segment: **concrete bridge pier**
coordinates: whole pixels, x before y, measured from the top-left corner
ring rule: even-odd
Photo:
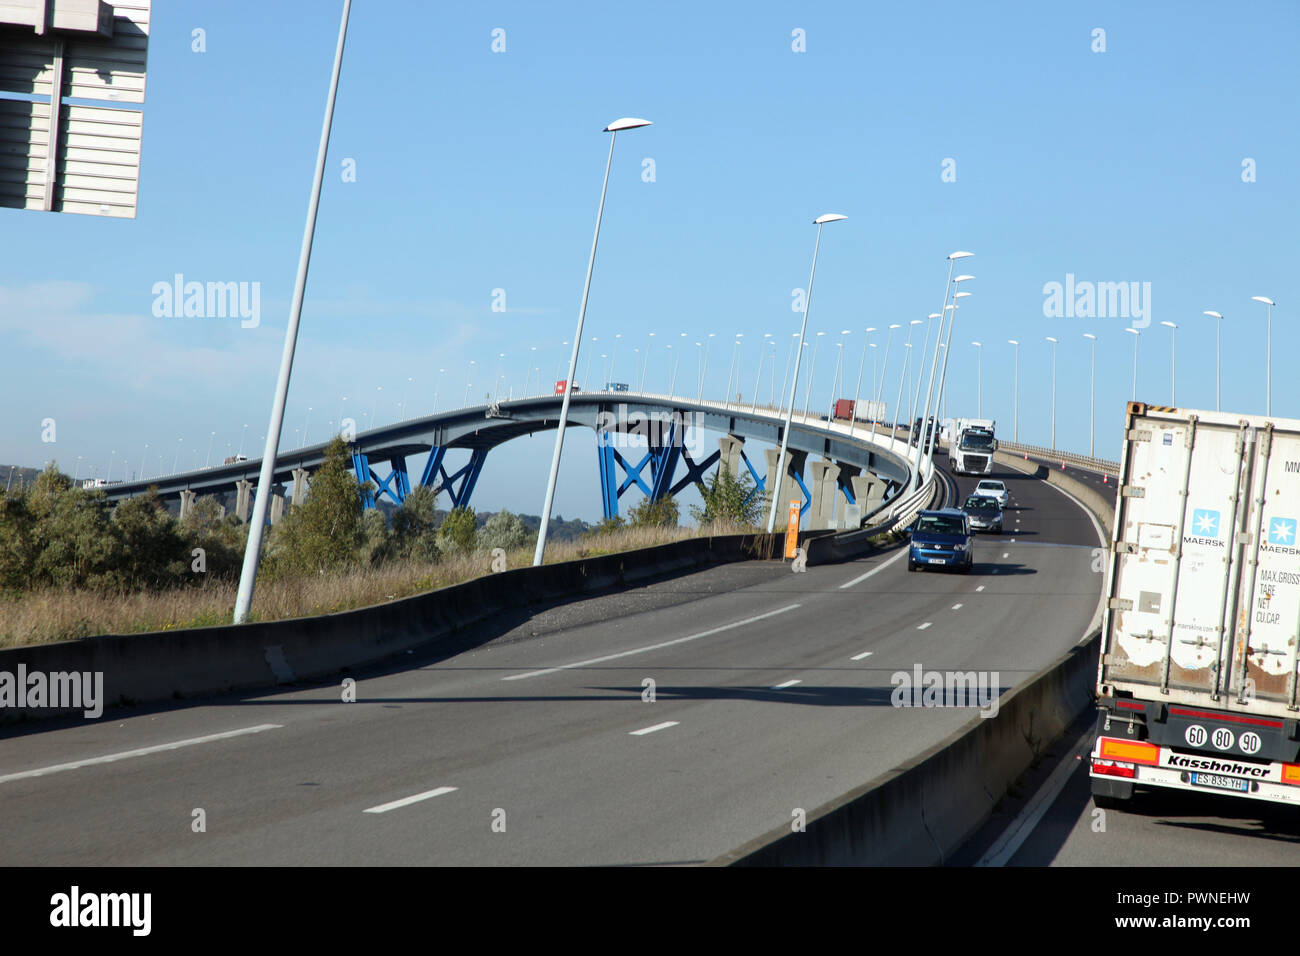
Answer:
[[[237,489],[237,497],[235,513],[242,523],[248,523],[250,514],[252,482],[246,479],[241,479],[236,483]]]
[[[304,503],[307,492],[307,483],[308,473],[305,469],[297,468],[292,471],[293,478],[292,491],[292,507],[299,507]]]
[[[788,449],[785,461],[780,469],[781,475],[779,488],[777,482],[779,448],[765,450],[767,465],[765,488],[776,489],[778,505],[778,516],[784,516],[786,503],[791,500],[803,501],[804,495],[794,476],[802,476],[807,455],[804,451]],[[767,509],[771,507],[771,498],[767,497]]]
[[[271,491],[272,496],[270,502],[270,523],[273,525],[277,524],[283,516],[285,501],[284,487],[278,484],[273,484]]]
[[[860,476],[853,476],[850,480],[855,501],[861,508],[861,515],[865,516],[882,505],[887,488],[887,484],[875,475],[868,473]]]
[[[185,489],[180,492],[180,505],[179,518],[182,520],[186,518],[193,508],[197,497],[197,493],[189,489]]]
[[[733,476],[739,476],[744,439],[731,435],[725,435],[718,438],[718,442],[720,451],[719,468],[728,472]]]
[[[832,461],[822,460],[811,463],[811,492],[812,498],[809,527],[813,530],[833,528],[835,500],[837,495],[840,467]]]

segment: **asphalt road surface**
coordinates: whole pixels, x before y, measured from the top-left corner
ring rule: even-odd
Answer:
[[[1093,719],[1090,713],[1054,748],[1053,756],[1017,787],[1018,797],[1008,802],[952,861],[954,865],[971,865],[984,860],[986,865],[1216,868],[1228,866],[1300,866],[1300,816],[1293,807],[1215,795],[1165,790],[1139,791],[1126,810],[1100,810],[1092,804],[1086,760],[1093,738]],[[998,846],[1008,833],[1016,833],[1018,844]],[[990,862],[990,853],[1001,848],[1006,858]]]
[[[700,863],[768,831],[897,765],[972,719],[973,709],[892,707],[893,675],[915,670],[975,670],[1009,689],[1049,663],[1082,637],[1099,601],[1101,576],[1089,570],[1097,536],[1091,518],[1047,483],[1005,473],[1012,495],[1005,535],[980,538],[972,574],[906,572],[904,549],[796,574],[778,561],[735,564],[541,611],[471,651],[357,674],[356,703],[344,703],[339,682],[265,694],[222,697],[150,712],[108,711],[103,719],[8,730],[0,739],[0,864],[448,864],[670,865]]]

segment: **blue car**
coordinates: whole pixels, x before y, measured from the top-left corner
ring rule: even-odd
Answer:
[[[913,571],[922,566],[954,567],[967,573],[973,568],[973,537],[968,516],[957,508],[946,508],[941,510],[919,512],[915,521],[910,528],[911,538],[908,559],[908,570]]]

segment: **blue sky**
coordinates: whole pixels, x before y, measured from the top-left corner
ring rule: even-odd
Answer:
[[[664,344],[688,342],[678,373],[679,392],[695,379],[697,341],[714,332],[706,394],[720,399],[727,380],[728,341],[743,332],[741,392],[750,398],[762,335],[772,333],[780,364],[799,321],[791,291],[806,285],[817,214],[850,216],[825,230],[809,327],[822,337],[813,404],[829,405],[836,339],[844,328],[853,378],[867,327],[907,323],[939,309],[949,251],[972,250],[949,371],[949,415],[976,412],[976,340],[983,341],[983,412],[1011,437],[1011,337],[1021,341],[1019,429],[1023,442],[1050,441],[1050,335],[1057,336],[1057,445],[1088,450],[1088,331],[1097,335],[1097,454],[1116,458],[1132,373],[1133,344],[1122,317],[1045,317],[1047,282],[1150,282],[1150,317],[1139,341],[1139,399],[1170,400],[1170,332],[1160,321],[1177,322],[1177,404],[1214,408],[1214,326],[1202,310],[1222,311],[1224,410],[1263,413],[1265,294],[1279,301],[1273,317],[1273,413],[1300,419],[1292,369],[1300,345],[1295,303],[1284,284],[1298,258],[1300,5],[1292,3],[999,4],[589,3],[459,5],[355,0],[282,444],[304,425],[315,441],[341,413],[392,422],[405,392],[408,415],[485,390],[521,386],[531,363],[551,382],[573,332],[608,142],[600,128],[619,116],[646,116],[655,126],[619,135],[585,333],[605,355],[618,334],[616,377],[624,380],[651,340],[647,387],[666,390],[672,366]],[[0,427],[0,461],[35,466],[54,456],[65,469],[137,471],[147,442],[146,473],[194,458],[222,457],[248,424],[247,454],[264,434],[290,300],[341,3],[157,3],[151,41],[138,218],[123,220],[0,209],[5,254],[0,265],[1,374],[13,399]],[[479,508],[539,512],[553,435],[510,444],[489,456],[474,499]],[[262,321],[153,317],[153,286],[179,272],[188,280],[260,282]],[[568,518],[600,516],[593,436],[571,432],[555,511]],[[883,394],[892,403],[902,365],[896,337]],[[57,442],[41,443],[43,418],[57,420]],[[493,289],[505,289],[506,312],[492,311]],[[205,30],[206,52],[191,51],[194,29]],[[495,28],[505,30],[505,53],[491,51]],[[355,160],[356,182],[343,182],[343,160]],[[793,51],[792,31],[804,31],[806,51]]]

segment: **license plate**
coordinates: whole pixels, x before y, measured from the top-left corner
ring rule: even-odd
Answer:
[[[1205,787],[1242,792],[1248,792],[1249,781],[1237,778],[1215,774],[1199,773],[1191,773],[1191,782],[1195,785]]]
[[[943,564],[947,563],[946,559],[940,558],[927,558],[928,563],[933,564]]]

